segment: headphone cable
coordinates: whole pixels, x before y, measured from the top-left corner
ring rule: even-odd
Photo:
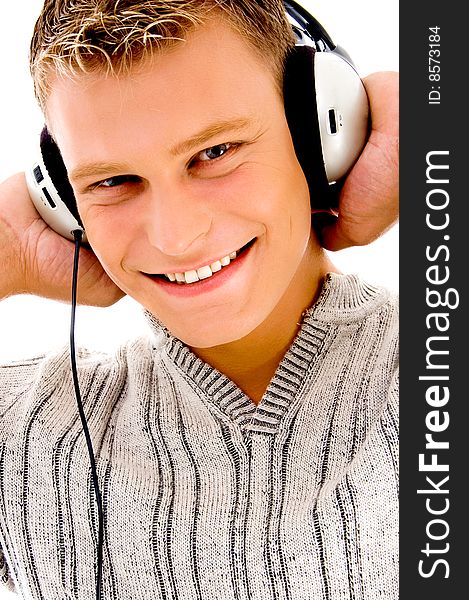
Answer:
[[[71,366],[76,399],[88,450],[90,460],[92,480],[95,494],[98,513],[98,535],[97,558],[96,591],[96,600],[101,600],[102,565],[103,549],[103,520],[102,501],[98,481],[95,459],[90,435],[87,424],[81,399],[81,395],[79,386],[76,362],[75,343],[75,321],[77,294],[79,255],[83,233],[80,229],[72,232],[75,242],[75,247],[73,267],[72,284],[71,320],[70,333],[70,344]]]

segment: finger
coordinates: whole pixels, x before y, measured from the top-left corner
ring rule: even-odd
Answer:
[[[368,96],[371,110],[372,130],[381,132],[387,135],[395,136],[399,136],[399,73],[391,71],[372,73],[363,79],[363,82]]]
[[[27,292],[41,296],[67,302],[71,301],[71,287],[75,247],[73,243],[60,236],[47,227],[41,219],[37,219],[33,224],[29,237],[31,242],[25,245],[24,264],[27,265]],[[79,304],[98,306],[109,306],[121,298],[124,294],[110,279],[103,269],[98,260],[90,248],[83,245],[80,249],[77,298]],[[39,235],[34,229],[41,229]]]
[[[377,147],[371,146],[367,152],[377,155],[373,157],[365,157],[362,164],[356,166],[355,172],[351,173],[341,193],[338,219],[322,218],[316,222],[321,242],[326,249],[336,251],[347,247],[365,245],[371,243],[387,231],[397,222],[399,214],[399,196],[398,192],[399,184],[397,168],[394,157]],[[373,170],[367,161],[374,165]]]
[[[321,219],[315,224],[319,229],[321,242],[328,250],[338,250],[351,246],[368,244],[376,239],[396,223],[399,211],[398,200],[398,163],[399,149],[398,126],[398,73],[385,72],[372,74],[365,81],[370,100],[372,116],[372,130],[368,141],[359,159],[348,176],[341,191],[339,202],[339,219]]]
[[[112,305],[119,300],[126,294],[112,281],[104,270],[92,251],[86,247],[81,247],[78,276],[77,300],[79,304],[97,306],[103,307]]]

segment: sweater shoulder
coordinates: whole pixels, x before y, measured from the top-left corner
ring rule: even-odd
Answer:
[[[55,352],[0,365],[0,419],[15,404],[25,402],[29,398],[56,393],[63,395],[70,395],[73,391],[73,384],[70,351],[68,346]],[[149,363],[154,361],[158,354],[155,350],[155,346],[149,338],[137,338],[121,346],[113,353],[104,353],[83,348],[79,348],[76,353],[76,361],[78,374],[81,385],[87,386],[90,382],[105,381],[109,383],[121,381],[127,377],[129,370],[145,371]]]

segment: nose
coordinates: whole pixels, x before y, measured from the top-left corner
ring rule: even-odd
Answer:
[[[207,207],[201,199],[185,186],[172,185],[165,188],[153,189],[147,204],[148,209],[145,216],[145,227],[148,240],[151,245],[167,256],[177,257],[188,253],[198,245],[203,240],[210,230],[212,222],[212,217]]]

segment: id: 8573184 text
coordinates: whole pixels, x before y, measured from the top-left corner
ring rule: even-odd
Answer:
[[[440,26],[434,26],[432,27],[428,27],[428,80],[430,84],[430,89],[428,95],[428,103],[431,105],[439,105],[441,101],[441,88],[440,84],[441,80],[441,66],[440,62],[441,54],[441,43]]]

